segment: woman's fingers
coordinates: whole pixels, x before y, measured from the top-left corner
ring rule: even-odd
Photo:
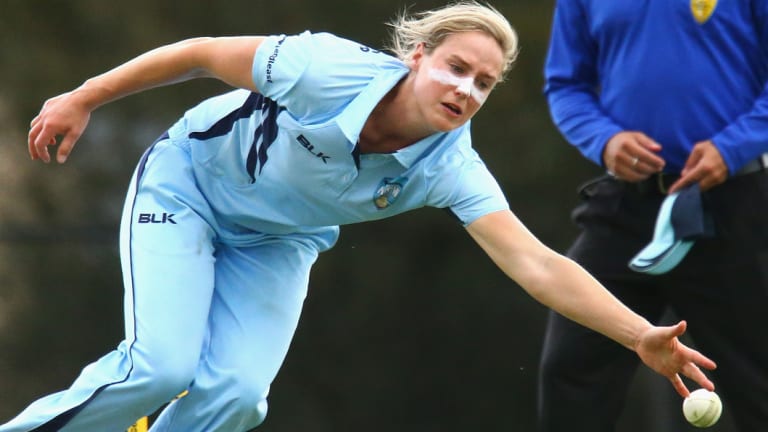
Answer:
[[[50,163],[50,155],[48,150],[48,146],[56,145],[55,133],[48,127],[47,127],[41,122],[38,126],[41,128],[34,140],[30,144],[36,156],[32,159],[39,159],[46,163]]]
[[[679,374],[675,374],[669,378],[674,388],[680,396],[684,398],[688,397],[690,393],[689,391],[680,377]]]
[[[61,164],[65,163],[75,144],[79,136],[72,132],[70,132],[62,139],[61,143],[58,148],[57,153],[57,163]]]
[[[28,136],[28,148],[31,159],[35,160],[39,158],[35,144],[37,138],[42,128],[41,124],[33,122],[30,129]]]

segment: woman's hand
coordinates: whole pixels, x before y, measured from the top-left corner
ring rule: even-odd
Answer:
[[[252,76],[253,57],[265,38],[260,36],[239,36],[215,38],[195,38],[160,47],[139,56],[103,74],[88,80],[74,91],[49,99],[44,105],[39,115],[32,120],[28,140],[30,156],[48,163],[50,159],[48,147],[56,144],[57,138],[62,137],[57,152],[57,162],[64,163],[89,121],[91,112],[101,105],[148,89],[203,77],[216,78],[235,87],[257,91]]]
[[[680,377],[681,373],[696,382],[702,387],[714,391],[714,385],[702,371],[700,367],[710,370],[715,369],[716,365],[713,361],[700,353],[684,345],[677,339],[685,332],[687,325],[684,320],[673,326],[663,327],[651,327],[638,338],[634,349],[645,364],[660,374],[668,378],[677,392],[683,397],[687,397],[690,393]]]
[[[28,146],[30,155],[33,160],[39,159],[48,164],[51,159],[48,147],[56,145],[58,136],[62,138],[56,153],[57,163],[64,163],[89,122],[91,111],[80,99],[76,90],[47,100],[38,115],[31,121],[28,139]]]

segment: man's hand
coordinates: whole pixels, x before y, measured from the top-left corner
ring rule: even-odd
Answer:
[[[696,143],[691,152],[681,173],[681,178],[671,185],[669,189],[669,193],[673,193],[680,190],[693,183],[699,183],[700,190],[704,191],[724,182],[728,176],[728,168],[719,151],[710,139]]]
[[[649,137],[641,132],[623,131],[613,136],[606,144],[603,154],[603,159],[608,171],[618,178],[626,181],[635,182],[644,180],[663,169],[665,161],[656,154],[661,150],[661,146]]]

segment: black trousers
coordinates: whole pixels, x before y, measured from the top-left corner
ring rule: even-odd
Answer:
[[[669,273],[656,276],[637,273],[628,268],[628,261],[651,240],[657,211],[665,197],[652,182],[632,185],[606,176],[584,186],[580,191],[582,200],[573,213],[573,219],[583,230],[567,254],[587,269],[624,303],[652,322],[657,322],[669,308],[688,323],[688,334],[697,348],[719,365],[710,375],[723,402],[741,432],[764,431],[768,426],[768,172],[763,171],[732,178],[704,194],[705,205],[713,216],[717,233],[715,238],[698,240],[683,261]],[[636,355],[618,344],[555,313],[550,313],[541,359],[539,382],[539,422],[543,432],[587,431],[594,432],[613,431],[627,396],[627,389],[640,362]]]

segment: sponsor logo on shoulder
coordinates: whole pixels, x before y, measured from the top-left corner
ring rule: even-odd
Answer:
[[[286,35],[283,35],[276,45],[274,49],[272,54],[268,57],[268,61],[266,67],[266,81],[269,83],[273,83],[273,77],[272,72],[273,66],[279,54],[280,47],[284,43],[286,39]]]
[[[368,52],[376,54],[380,53],[382,51],[375,49],[373,49],[369,47],[364,45],[360,45],[359,47],[362,52]]]

